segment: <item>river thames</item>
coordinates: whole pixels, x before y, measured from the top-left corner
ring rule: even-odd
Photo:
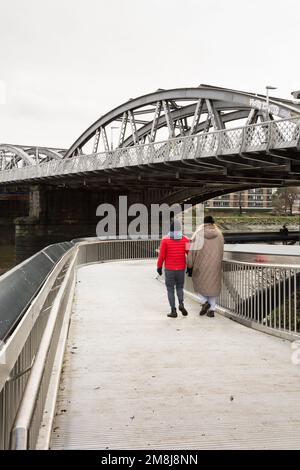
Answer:
[[[15,246],[13,245],[0,245],[0,275],[2,274],[14,266],[15,262]]]

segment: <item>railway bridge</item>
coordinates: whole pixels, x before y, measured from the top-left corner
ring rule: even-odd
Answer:
[[[155,92],[129,100],[103,115],[94,123],[67,149],[0,144],[0,188],[3,193],[19,192],[27,193],[27,201],[21,201],[11,213],[15,223],[18,258],[22,259],[32,253],[34,244],[35,250],[51,242],[56,242],[81,236],[94,236],[97,222],[96,209],[100,203],[109,202],[116,205],[120,195],[127,195],[129,204],[142,203],[149,207],[152,203],[199,203],[211,198],[244,189],[298,185],[300,174],[300,107],[299,101],[282,99],[206,85],[196,87],[165,90],[160,89]]]

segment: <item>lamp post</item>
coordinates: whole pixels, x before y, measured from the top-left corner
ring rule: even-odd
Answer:
[[[269,120],[269,90],[275,90],[278,88],[268,85],[266,87],[266,106],[267,116],[267,120]]]
[[[113,149],[113,130],[115,129],[119,129],[119,127],[115,126],[111,126],[111,152]]]

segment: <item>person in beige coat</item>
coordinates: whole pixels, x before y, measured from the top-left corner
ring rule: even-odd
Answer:
[[[202,305],[200,315],[206,315],[209,317],[214,317],[216,302],[216,298],[220,295],[222,279],[222,264],[224,245],[224,239],[221,230],[215,225],[214,220],[211,216],[204,217],[204,224],[199,227],[194,234],[191,240],[190,249],[187,260],[187,274],[192,277],[193,285],[195,293],[198,294],[200,302]]]

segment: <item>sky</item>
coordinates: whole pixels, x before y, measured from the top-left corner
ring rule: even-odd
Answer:
[[[202,83],[264,94],[266,85],[276,86],[273,96],[291,98],[290,92],[300,89],[300,27],[300,4],[299,0],[119,0],[0,0],[0,143],[6,143],[68,148],[87,127],[103,114],[129,99],[163,88],[193,87]]]

